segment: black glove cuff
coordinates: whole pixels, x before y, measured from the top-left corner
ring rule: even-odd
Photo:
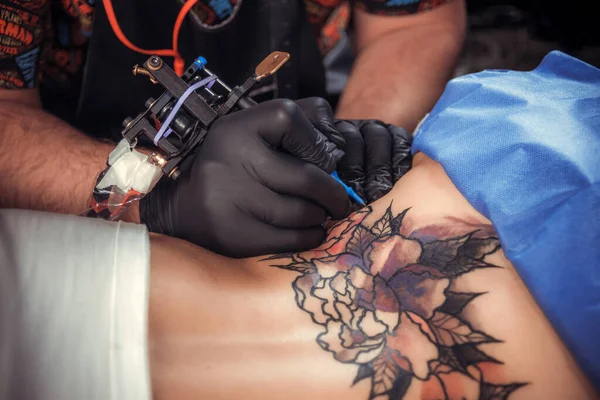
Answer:
[[[174,181],[163,177],[157,184],[153,190],[140,200],[139,209],[141,223],[146,225],[147,229],[151,232],[165,234],[171,236],[174,234],[171,223],[172,219],[168,212],[169,208],[163,199],[168,198],[165,194],[172,188]]]

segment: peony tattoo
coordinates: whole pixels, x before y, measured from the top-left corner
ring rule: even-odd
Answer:
[[[356,364],[358,368],[353,384],[366,379],[371,381],[370,399],[381,398],[402,399],[414,378],[429,384],[428,392],[435,398],[447,399],[464,398],[460,388],[478,386],[480,400],[505,399],[524,384],[512,383],[501,385],[489,383],[480,368],[481,363],[501,363],[481,350],[477,345],[500,342],[494,338],[471,327],[460,315],[465,306],[483,293],[460,293],[449,290],[453,280],[476,269],[499,267],[484,260],[501,247],[491,226],[484,226],[463,235],[439,238],[441,229],[431,227],[407,234],[401,225],[408,209],[393,217],[390,205],[382,217],[369,228],[362,221],[373,211],[368,207],[329,228],[328,239],[321,247],[308,253],[280,255],[268,258],[273,266],[301,272],[293,283],[297,305],[311,315],[313,322],[324,327],[317,339],[318,344],[339,362]]]

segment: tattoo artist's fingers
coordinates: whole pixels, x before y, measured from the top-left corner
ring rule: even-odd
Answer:
[[[319,227],[326,218],[325,210],[312,202],[301,198],[277,193],[266,187],[263,186],[256,192],[260,194],[249,199],[245,199],[244,203],[239,205],[238,208],[243,208],[249,213],[253,215],[260,221],[272,226],[280,228],[299,229],[314,227]]]
[[[324,228],[320,226],[302,229],[285,229],[279,228],[263,223],[256,223],[254,215],[247,214],[239,217],[239,223],[243,225],[252,226],[251,230],[241,230],[238,235],[230,239],[223,239],[224,243],[217,243],[213,246],[216,252],[223,254],[221,249],[227,249],[227,254],[235,258],[257,256],[276,253],[297,252],[311,249],[320,245],[324,237]],[[231,243],[232,239],[236,243]]]
[[[412,138],[411,134],[404,129],[393,125],[388,125],[388,130],[392,137],[392,171],[394,183],[400,179],[412,167],[412,157],[411,152]]]
[[[339,133],[334,124],[333,113],[330,104],[325,99],[318,97],[310,97],[312,98],[307,98],[296,100],[297,103],[313,125],[318,130],[323,134],[340,149],[344,150],[345,144],[344,136]]]
[[[392,138],[385,126],[379,122],[371,121],[365,121],[360,128],[365,142],[366,156],[366,168],[365,193],[368,201],[372,202],[384,196],[393,186],[392,172],[391,168],[392,156]]]
[[[311,201],[325,209],[328,215],[335,219],[341,219],[347,215],[349,204],[348,196],[343,187],[333,178],[315,165],[271,149],[265,149],[261,154],[262,160],[254,159],[252,164],[248,169],[255,174],[256,179],[272,190],[278,193],[300,197]]]
[[[360,130],[354,122],[344,120],[336,121],[336,129],[344,136],[346,144],[344,150],[345,154],[338,166],[338,173],[341,179],[354,190],[355,190],[360,197],[364,199],[365,165],[365,144]]]
[[[240,124],[246,127],[249,134],[253,132],[257,134],[267,143],[274,148],[281,149],[294,156],[315,165],[329,173],[334,170],[337,162],[343,154],[334,144],[316,130],[299,106],[292,100],[278,99],[262,103],[249,109],[243,110],[230,115],[227,121],[235,126]]]

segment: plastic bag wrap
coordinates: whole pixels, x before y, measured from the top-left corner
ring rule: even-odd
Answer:
[[[106,168],[99,174],[90,199],[90,208],[82,212],[82,216],[101,218],[113,221],[119,219],[127,210],[130,206],[139,201],[155,186],[162,176],[162,172],[159,166],[153,160],[154,155],[148,156],[135,150],[124,138],[109,155]]]

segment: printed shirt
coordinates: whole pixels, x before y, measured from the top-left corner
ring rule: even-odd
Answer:
[[[41,80],[55,86],[73,89],[74,82],[80,81],[85,58],[86,46],[92,31],[94,5],[98,0],[0,0],[0,88],[35,88]],[[316,31],[321,51],[324,55],[334,46],[348,23],[351,9],[347,0],[304,0],[309,19]],[[412,14],[431,9],[446,2],[448,0],[354,0],[352,6],[373,14],[395,15]],[[191,12],[191,16],[205,26],[214,27],[224,24],[233,17],[242,0],[199,0]]]

